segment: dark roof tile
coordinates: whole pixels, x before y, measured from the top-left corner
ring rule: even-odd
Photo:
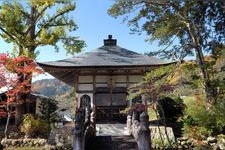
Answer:
[[[121,66],[125,67],[126,66],[148,66],[161,65],[170,63],[169,61],[165,61],[160,59],[158,59],[144,55],[125,49],[118,46],[102,46],[97,49],[90,52],[87,52],[74,57],[62,60],[55,61],[42,63],[39,63],[40,66],[45,65],[49,66],[66,67],[102,67],[100,66],[104,67],[117,66],[115,67]]]

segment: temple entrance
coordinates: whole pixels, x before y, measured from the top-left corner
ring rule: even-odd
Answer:
[[[126,115],[123,113],[120,112],[125,109],[127,106],[126,95],[127,97],[126,88],[119,87],[121,88],[113,88],[112,90],[109,88],[105,88],[105,87],[103,88],[97,88],[96,91],[97,91],[95,95],[96,105],[96,121],[99,123],[104,122],[102,123],[109,122],[117,122],[124,123],[126,120]]]
[[[86,107],[89,107],[87,108],[91,107],[91,100],[90,96],[89,96],[85,94],[85,95],[82,96],[80,100],[80,108],[81,110],[85,110]]]

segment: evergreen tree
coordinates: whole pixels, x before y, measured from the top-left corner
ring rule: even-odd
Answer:
[[[49,124],[55,122],[59,120],[59,116],[57,112],[58,106],[57,107],[58,103],[58,102],[52,99],[42,99],[40,105],[38,106],[40,110],[41,115],[39,116]]]
[[[225,43],[225,8],[225,2],[221,1],[152,1],[148,0],[144,1],[118,1],[109,9],[108,13],[114,17],[125,16],[123,20],[127,21],[131,29],[134,33],[140,33],[144,32],[148,35],[147,41],[158,41],[160,46],[165,47],[151,54],[171,59],[182,60],[187,56],[195,56],[197,64],[201,71],[205,91],[208,102],[211,103],[215,102],[215,98],[217,94],[214,85],[211,80],[210,71],[212,65],[208,63],[205,56],[210,54],[215,59],[220,56]]]

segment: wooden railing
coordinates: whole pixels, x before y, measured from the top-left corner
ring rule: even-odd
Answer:
[[[135,111],[133,111],[132,114],[127,116],[127,128],[129,133],[133,135],[138,145],[138,150],[150,150],[151,148],[151,140],[150,135],[149,122],[149,118],[147,113],[145,112],[143,112],[140,114]]]

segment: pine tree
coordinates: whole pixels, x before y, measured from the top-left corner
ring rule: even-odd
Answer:
[[[59,120],[59,116],[57,112],[58,106],[57,107],[58,103],[58,102],[52,99],[42,99],[40,105],[38,106],[40,110],[41,115],[39,116],[49,124],[55,122]]]
[[[225,42],[224,43],[225,37],[225,1],[212,1],[208,2],[204,1],[152,1],[148,0],[144,1],[139,1],[135,0],[133,1],[118,1],[109,9],[108,13],[114,17],[124,16],[124,19],[128,24],[132,32],[140,34],[143,32],[146,33],[147,37],[146,41],[152,42],[153,41],[158,41],[162,49],[158,50],[151,54],[165,58],[174,59],[181,61],[188,56],[194,56],[201,71],[207,101],[211,104],[216,102],[215,97],[217,94],[213,84],[211,80],[210,71],[212,65],[209,65],[206,59],[206,55],[213,55],[213,57],[217,57],[221,55],[222,48],[224,48]]]

